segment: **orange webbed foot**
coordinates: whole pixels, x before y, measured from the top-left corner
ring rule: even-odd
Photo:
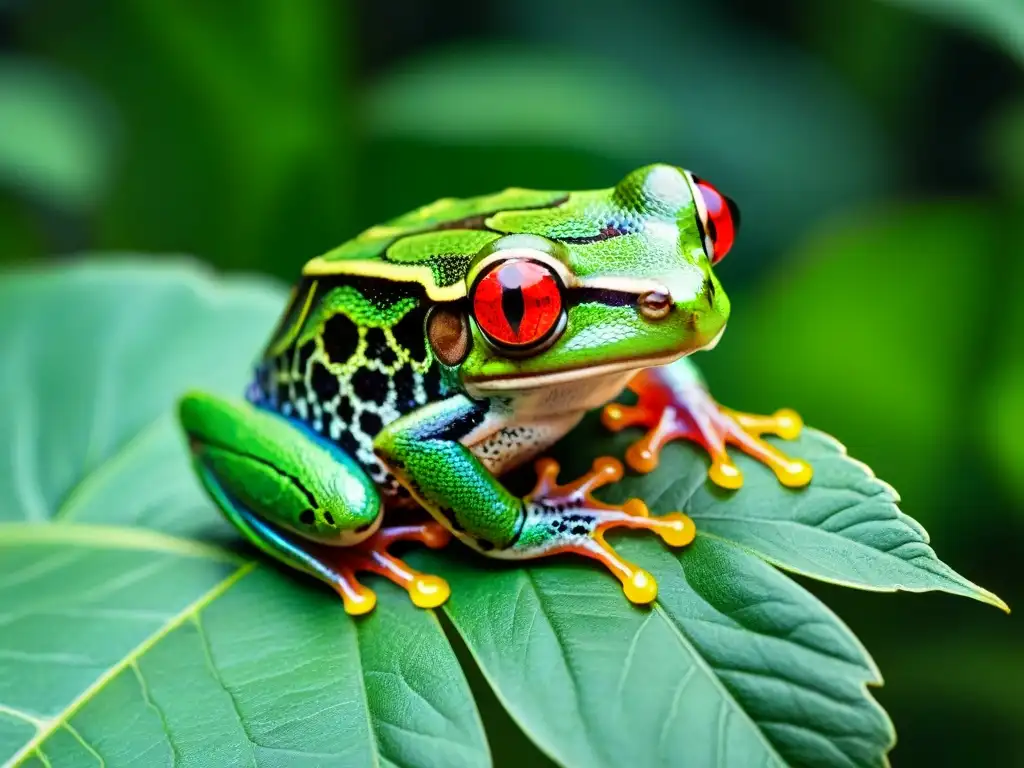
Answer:
[[[530,524],[537,530],[544,531],[553,538],[544,543],[545,553],[572,552],[601,562],[621,581],[625,595],[633,603],[644,604],[652,602],[657,596],[657,584],[652,574],[620,557],[604,538],[605,532],[617,528],[644,529],[652,531],[670,546],[681,547],[693,542],[696,531],[693,521],[681,512],[659,516],[651,516],[646,505],[640,499],[631,499],[619,505],[607,504],[593,497],[593,491],[620,480],[624,474],[622,464],[615,459],[602,457],[595,460],[591,471],[570,483],[559,485],[556,481],[560,466],[553,459],[545,458],[536,462],[537,480],[535,488],[524,500],[530,510]]]
[[[626,450],[626,462],[636,471],[646,473],[657,468],[662,447],[675,440],[685,439],[698,443],[709,453],[712,463],[707,475],[715,484],[726,489],[738,489],[743,485],[743,475],[727,453],[726,446],[732,445],[768,466],[784,486],[794,488],[806,486],[812,479],[812,467],[802,460],[790,458],[764,440],[763,435],[773,435],[786,439],[796,439],[804,426],[800,418],[793,410],[783,409],[769,416],[742,413],[719,406],[701,384],[691,378],[676,380],[669,369],[648,369],[636,375],[628,386],[638,397],[636,405],[610,404],[602,411],[602,422],[609,430],[618,431],[630,426],[647,427],[647,433]]]
[[[404,561],[387,552],[390,545],[399,541],[417,541],[433,549],[441,548],[451,540],[451,534],[436,521],[417,524],[382,528],[365,541],[351,547],[339,548],[332,569],[337,577],[332,584],[342,598],[346,612],[352,615],[361,615],[371,612],[376,604],[376,594],[357,580],[356,572],[371,572],[385,577],[406,590],[415,605],[422,608],[434,608],[443,604],[450,595],[450,588],[445,580],[437,576],[421,573],[411,568]]]

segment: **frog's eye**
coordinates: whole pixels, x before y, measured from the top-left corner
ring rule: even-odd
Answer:
[[[694,175],[693,181],[701,197],[700,214],[699,220],[703,228],[705,239],[705,248],[713,265],[718,262],[731,250],[740,222],[739,209],[732,200],[718,191],[714,186]]]
[[[476,322],[490,342],[502,348],[524,352],[532,351],[550,341],[564,324],[561,280],[552,269],[540,262],[521,258],[510,258],[496,264],[478,279],[472,293],[472,309]]]

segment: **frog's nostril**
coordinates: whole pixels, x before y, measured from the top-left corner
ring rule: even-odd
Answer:
[[[668,293],[659,291],[650,291],[640,296],[638,300],[639,309],[642,314],[649,319],[656,320],[662,319],[668,315],[671,309],[672,305],[671,297]]]

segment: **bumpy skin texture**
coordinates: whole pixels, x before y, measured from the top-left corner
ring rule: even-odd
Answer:
[[[606,529],[647,528],[675,547],[693,540],[693,523],[679,512],[653,519],[640,501],[610,507],[593,498],[591,491],[622,476],[616,460],[600,459],[589,474],[568,485],[556,484],[557,464],[539,462],[537,487],[523,499],[510,494],[495,476],[535,456],[571,429],[584,413],[613,399],[636,372],[637,406],[610,406],[603,416],[610,429],[641,425],[649,430],[626,457],[639,472],[654,469],[661,446],[673,439],[695,440],[712,454],[711,479],[733,489],[743,481],[725,451],[726,442],[764,460],[792,487],[809,482],[810,469],[783,456],[759,439],[764,432],[792,436],[801,426],[791,411],[759,418],[720,409],[685,356],[714,344],[728,320],[729,302],[710,267],[716,259],[715,221],[693,176],[677,167],[656,165],[636,170],[611,189],[567,193],[516,189],[465,200],[444,199],[370,230],[310,263],[261,359],[244,405],[197,393],[184,399],[181,414],[200,476],[211,495],[240,530],[265,551],[336,586],[352,613],[373,607],[351,571],[372,569],[406,586],[418,605],[438,604],[448,593],[436,580],[414,573],[383,550],[394,537],[373,533],[371,508],[381,497],[389,505],[416,502],[437,520],[405,535],[439,547],[449,531],[479,552],[499,558],[528,558],[569,551],[601,561],[622,581],[628,599],[648,603],[657,593],[651,575],[620,559],[602,538]],[[521,346],[508,346],[528,317],[549,324]],[[503,341],[488,334],[488,322],[518,329]],[[344,554],[323,544],[361,546],[359,557]],[[521,281],[544,274],[543,288]],[[665,365],[656,377],[644,371]],[[488,291],[475,292],[488,276]],[[521,265],[498,274],[503,265]]]
[[[271,517],[280,525],[311,540],[327,543],[354,544],[368,535],[382,511],[379,496],[373,487],[362,480],[360,470],[347,455],[312,440],[280,417],[254,408],[246,403],[235,403],[199,393],[184,396],[179,409],[180,420],[192,443],[194,455],[204,471],[218,478],[222,490],[251,512],[264,517]]]

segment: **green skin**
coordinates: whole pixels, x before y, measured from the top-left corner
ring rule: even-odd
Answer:
[[[373,365],[365,357],[370,333],[385,338],[397,362],[422,375],[441,354],[419,359],[398,342],[400,320],[438,304],[468,315],[469,350],[459,363],[436,366],[443,385],[408,412],[380,411],[384,425],[353,457],[323,436],[328,430],[303,404],[296,408],[254,397],[255,405],[197,392],[183,397],[180,420],[191,441],[197,475],[223,511],[251,542],[287,563],[329,581],[321,560],[310,554],[321,545],[352,545],[369,537],[380,523],[387,482],[369,475],[377,459],[423,508],[469,546],[494,558],[529,558],[565,549],[593,535],[603,518],[599,509],[580,514],[509,493],[495,476],[535,456],[573,427],[586,412],[616,397],[636,370],[666,365],[668,377],[686,386],[699,376],[684,356],[714,344],[726,324],[730,304],[712,271],[702,232],[692,176],[674,166],[652,165],[633,172],[612,189],[566,193],[511,189],[487,197],[442,200],[368,231],[305,267],[306,282],[334,286],[326,292],[300,290],[271,340],[263,362],[287,357],[304,345],[325,361],[332,346],[330,318],[343,313],[359,333],[348,362],[331,359],[330,372],[353,399],[350,377]],[[491,342],[472,315],[471,291],[480,272],[496,259],[527,253],[555,266],[565,281],[565,327],[550,346],[515,355]],[[640,311],[638,299],[652,290],[670,297],[670,310],[660,319]],[[371,301],[356,286],[369,277],[390,288]],[[278,364],[272,377],[277,386],[294,374]],[[576,291],[587,300],[568,300]]]

